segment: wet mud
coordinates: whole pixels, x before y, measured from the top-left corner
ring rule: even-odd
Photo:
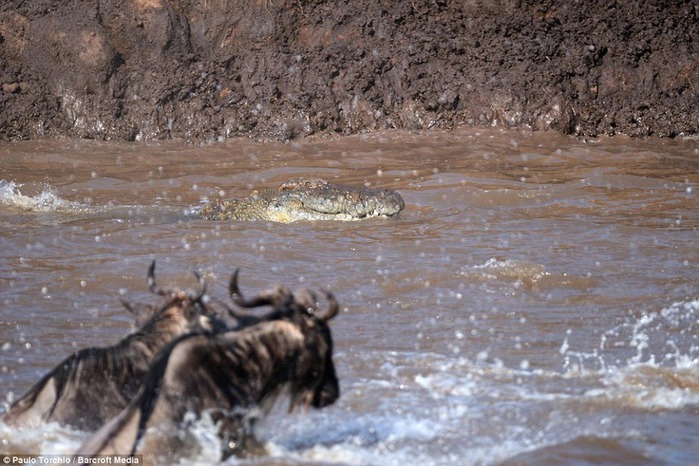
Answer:
[[[485,2],[432,0],[353,2],[282,0],[72,0],[57,3],[51,0],[5,0],[0,7],[0,139],[8,140],[60,136],[102,139],[139,140],[174,138],[200,142],[244,135],[261,140],[287,140],[315,134],[347,134],[391,128],[420,129],[491,125],[556,131],[583,136],[620,133],[635,136],[696,135],[699,123],[699,65],[696,59],[699,40],[699,7],[692,1],[607,2],[505,1]]]

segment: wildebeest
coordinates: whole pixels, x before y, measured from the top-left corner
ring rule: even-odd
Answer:
[[[273,304],[273,320],[269,315],[259,323],[241,329],[209,334],[193,334],[182,336],[167,346],[156,358],[139,392],[126,409],[89,439],[79,450],[79,456],[115,454],[126,455],[138,453],[159,456],[178,456],[183,448],[183,433],[192,416],[197,420],[208,415],[218,428],[224,458],[232,454],[241,455],[248,453],[255,444],[252,428],[255,420],[254,411],[267,411],[282,390],[287,388],[290,398],[289,412],[299,407],[324,407],[334,403],[339,396],[339,386],[332,358],[333,344],[328,321],[338,314],[339,306],[332,294],[326,293],[330,308],[325,312],[318,312],[314,294],[305,289],[292,293],[283,290],[281,302],[274,302],[268,293],[246,301],[236,292],[237,302],[248,307],[267,304]]]
[[[125,408],[136,393],[155,355],[165,346],[177,337],[194,330],[210,330],[220,325],[215,315],[209,312],[203,300],[206,287],[199,275],[200,291],[192,293],[165,290],[156,286],[154,274],[155,266],[154,260],[148,271],[148,289],[164,298],[164,304],[153,308],[151,317],[136,331],[112,346],[81,349],[69,356],[43,377],[25,394],[11,405],[1,420],[7,424],[19,427],[34,426],[51,421],[88,431],[94,431]]]

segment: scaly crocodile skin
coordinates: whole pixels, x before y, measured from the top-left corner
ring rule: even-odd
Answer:
[[[203,206],[200,212],[200,217],[211,220],[258,220],[289,223],[301,220],[329,220],[350,221],[379,216],[390,217],[397,217],[405,206],[402,197],[395,191],[331,183],[322,179],[298,179],[286,182],[275,189],[256,191],[246,198],[230,200],[214,201]]]

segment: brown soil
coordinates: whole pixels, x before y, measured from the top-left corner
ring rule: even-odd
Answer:
[[[621,133],[635,136],[697,134],[699,125],[699,8],[695,0],[639,1],[396,0],[375,2],[284,0],[3,0],[0,10],[0,139],[8,140],[52,136],[115,139],[183,138],[195,142],[242,135],[263,139],[289,139],[317,133],[345,134],[389,128],[449,128],[463,124],[552,129],[581,136]]]

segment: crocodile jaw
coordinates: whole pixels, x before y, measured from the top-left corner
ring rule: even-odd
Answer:
[[[296,199],[295,202],[286,202],[282,204],[273,203],[266,208],[266,220],[283,223],[292,223],[298,221],[356,221],[368,218],[377,217],[396,217],[398,213],[389,215],[374,211],[363,212],[361,216],[356,215],[345,212],[324,212],[316,210],[305,205]]]

